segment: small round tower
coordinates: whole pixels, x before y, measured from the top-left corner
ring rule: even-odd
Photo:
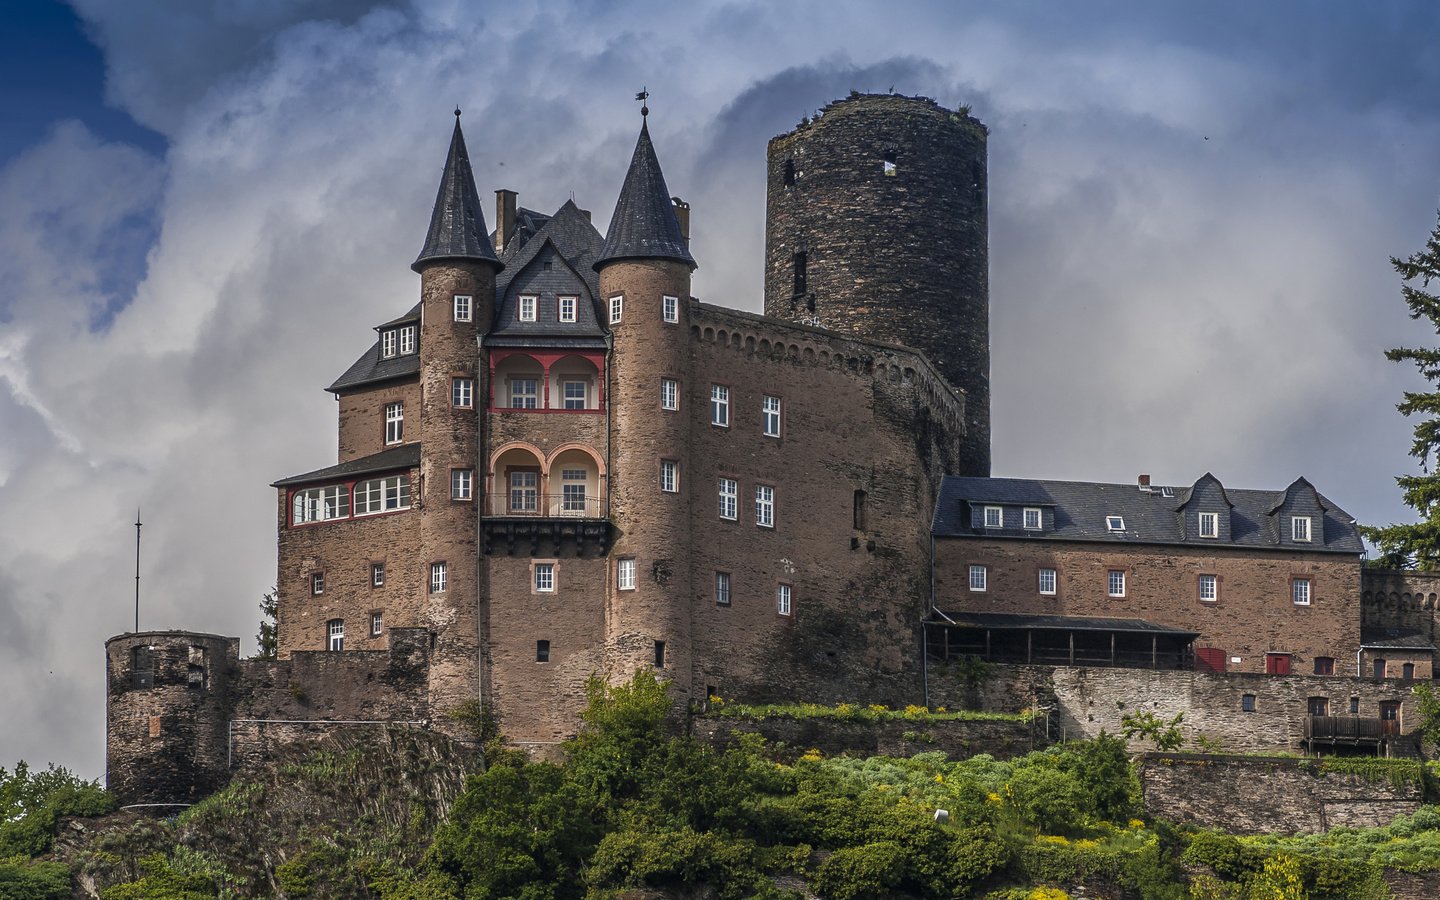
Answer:
[[[107,667],[107,787],[124,804],[191,804],[217,789],[228,779],[228,690],[238,663],[239,639],[184,631],[153,631],[119,635],[106,641]]]
[[[765,314],[922,350],[953,385],[966,392],[966,434],[961,445],[961,475],[990,475],[988,299],[988,225],[986,179],[986,128],[964,110],[950,111],[929,98],[854,93],[833,103],[789,133],[772,139],[768,147]]]

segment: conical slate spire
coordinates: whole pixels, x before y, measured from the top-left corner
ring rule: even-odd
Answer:
[[[457,108],[455,127],[425,243],[412,268],[419,273],[425,263],[443,259],[477,259],[492,263],[497,271],[502,267],[491,246],[461,128]]]
[[[643,125],[608,231],[604,247],[594,266],[598,270],[610,262],[630,258],[672,259],[684,262],[693,270],[696,264],[688,249],[648,132],[648,123]]]

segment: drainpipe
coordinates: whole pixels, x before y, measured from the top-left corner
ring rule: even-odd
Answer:
[[[928,629],[925,623],[929,616],[929,611],[935,610],[935,542],[932,528],[929,538],[929,590],[928,609],[926,614],[922,616],[921,626],[922,638],[922,678],[923,704],[928,711],[930,707],[928,684]]]

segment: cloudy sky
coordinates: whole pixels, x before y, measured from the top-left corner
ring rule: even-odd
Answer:
[[[1410,470],[1408,426],[1392,405],[1417,376],[1382,359],[1384,347],[1436,339],[1406,316],[1387,257],[1420,248],[1440,205],[1440,7],[1432,3],[1156,2],[832,3],[518,2],[291,0],[0,1],[0,763],[57,761],[90,778],[103,774],[103,640],[132,626],[135,508],[145,518],[142,625],[238,634],[253,653],[258,599],[274,579],[274,479],[334,462],[335,402],[321,390],[372,340],[370,328],[414,303],[418,279],[408,268],[421,243],[456,104],[460,104],[481,193],[514,188],[525,206],[550,212],[571,196],[606,223],[639,125],[632,93],[650,87],[652,132],[671,188],[694,206],[695,294],[713,303],[760,309],[765,141],[850,89],[928,95],[949,106],[968,104],[990,128],[994,461],[1000,475],[1186,484],[1207,470],[1234,486],[1278,489],[1302,473],[1362,522],[1404,520],[1392,475]]]

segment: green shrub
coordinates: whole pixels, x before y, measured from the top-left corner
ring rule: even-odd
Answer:
[[[818,867],[813,880],[813,886],[820,895],[831,900],[865,900],[884,896],[892,892],[901,882],[904,870],[905,852],[896,842],[880,842],[837,850]]]
[[[0,859],[0,898],[7,900],[62,900],[71,896],[71,878],[69,869],[62,863],[33,861],[21,856]]]
[[[1068,773],[1042,765],[1028,765],[1017,768],[1005,786],[1004,797],[1006,804],[1015,810],[1026,824],[1039,831],[1050,834],[1072,834],[1084,827],[1084,793],[1078,781]]]
[[[171,867],[163,855],[156,854],[138,861],[143,875],[139,880],[110,887],[101,891],[101,900],[210,900],[217,895],[216,885],[204,876],[180,873]]]
[[[712,833],[701,833],[687,827],[674,831],[614,831],[602,839],[591,859],[585,878],[592,889],[691,886],[706,885],[716,890],[721,900],[734,900],[752,894],[764,880],[757,866],[757,847],[752,841],[728,838]]]
[[[114,798],[95,782],[79,779],[63,768],[52,766],[41,772],[32,772],[23,760],[10,772],[0,766],[0,858],[16,856],[36,856],[48,850],[57,831],[60,816],[96,816],[112,811],[116,805]]]

